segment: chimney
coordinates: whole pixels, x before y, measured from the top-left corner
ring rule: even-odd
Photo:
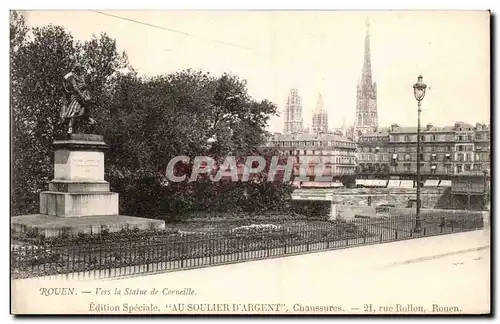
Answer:
[[[393,132],[400,126],[397,124],[391,124],[390,130],[392,131],[390,132]]]
[[[429,122],[426,126],[426,131],[430,131],[433,127],[434,126],[430,123]]]

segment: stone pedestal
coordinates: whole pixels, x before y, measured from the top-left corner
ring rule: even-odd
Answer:
[[[118,194],[109,191],[109,183],[104,180],[104,152],[107,148],[101,135],[75,134],[64,140],[54,140],[54,178],[49,184],[49,191],[40,193],[40,214],[63,217],[105,216],[119,215]]]
[[[44,232],[46,236],[52,236],[60,232],[57,228],[63,228],[72,232],[98,233],[103,227],[110,231],[118,231],[124,228],[164,228],[164,222],[137,217],[119,216],[119,195],[110,191],[109,183],[104,179],[104,153],[107,148],[102,136],[90,134],[72,134],[67,139],[54,140],[54,179],[49,182],[48,189],[40,194],[40,215],[17,216],[11,219],[12,229],[23,231],[27,228],[35,228]],[[83,218],[80,221],[74,218]]]

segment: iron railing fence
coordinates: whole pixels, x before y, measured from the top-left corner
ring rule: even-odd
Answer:
[[[53,276],[70,279],[90,279],[111,278],[219,265],[238,262],[278,257],[380,243],[475,230],[483,228],[483,218],[478,214],[461,213],[444,217],[437,215],[422,215],[421,220],[421,231],[415,232],[416,217],[412,215],[392,217],[366,218],[357,218],[347,221],[314,222],[310,225],[291,225],[251,227],[215,232],[182,232],[168,231],[143,235],[135,233],[114,236],[110,234],[91,237],[78,236],[56,241],[45,240],[22,242],[11,244],[11,277],[15,279]]]

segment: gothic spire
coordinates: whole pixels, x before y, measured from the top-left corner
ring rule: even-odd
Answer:
[[[366,19],[366,31],[364,47],[364,57],[361,78],[357,86],[356,122],[355,123],[357,129],[361,131],[372,129],[378,125],[377,100],[377,92],[376,85],[373,81],[371,66],[371,60],[370,53],[371,55],[370,42],[370,23],[368,19]]]
[[[316,105],[315,113],[319,112],[323,112],[325,111],[323,102],[322,95],[320,92],[318,95],[317,107]]]
[[[369,18],[367,17],[365,22],[366,28],[366,32],[364,48],[364,56],[363,69],[361,83],[363,86],[372,84],[371,62],[370,51],[370,25]]]

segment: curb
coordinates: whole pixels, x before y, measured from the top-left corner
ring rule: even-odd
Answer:
[[[430,256],[426,256],[408,260],[391,263],[380,268],[386,268],[394,266],[405,265],[415,263],[428,261],[445,257],[449,256],[462,254],[470,252],[479,251],[483,250],[490,249],[490,245],[488,244],[489,245],[485,245],[473,248],[456,251],[439,254],[434,255]]]

